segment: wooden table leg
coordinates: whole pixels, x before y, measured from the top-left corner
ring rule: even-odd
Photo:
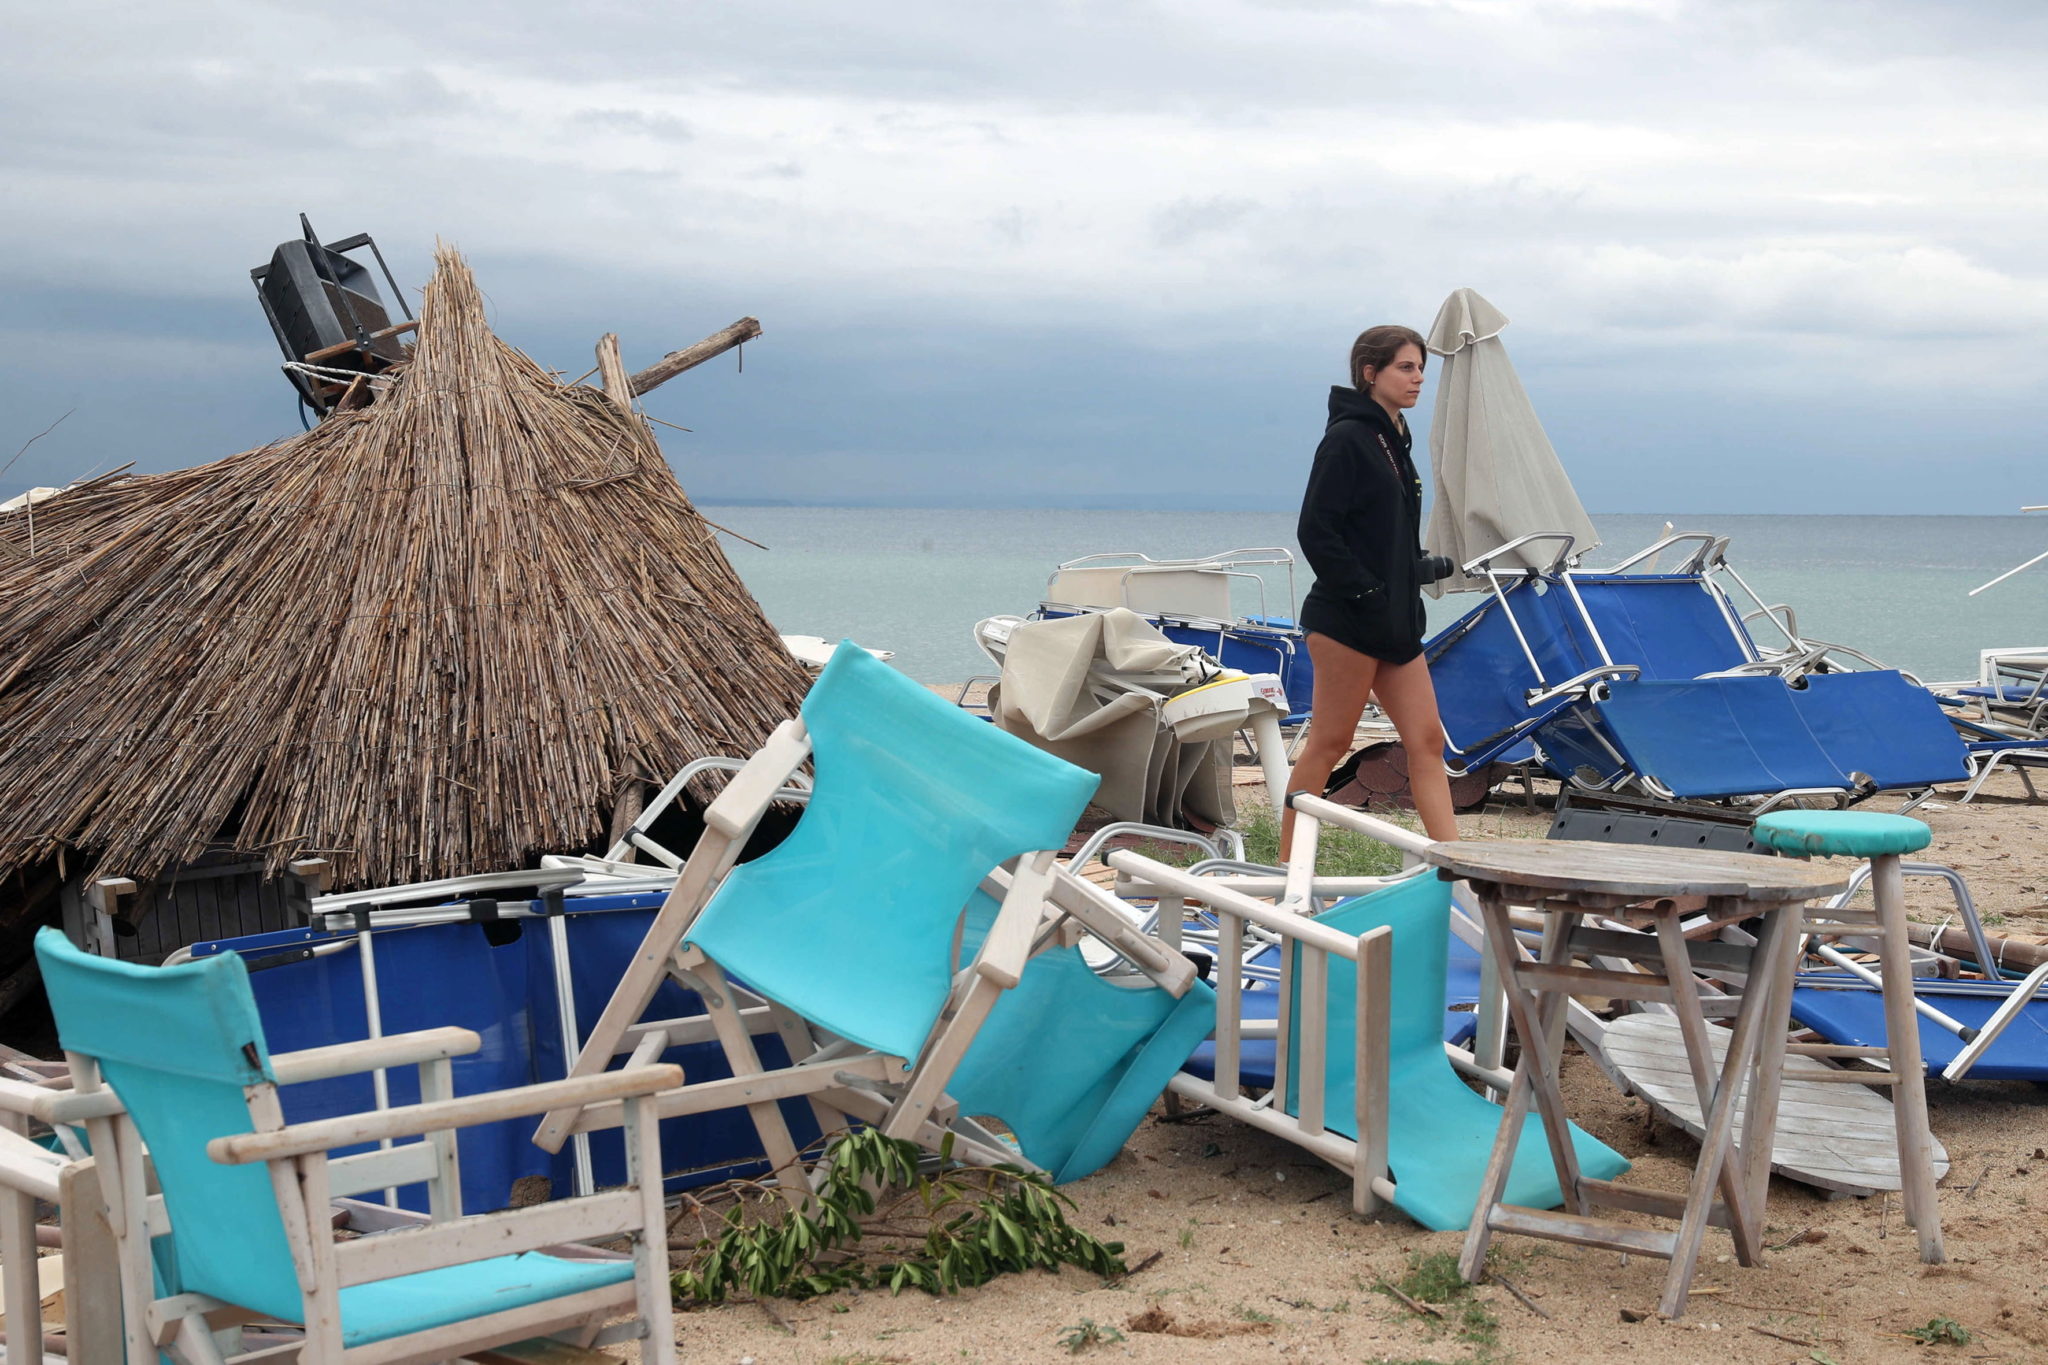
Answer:
[[[1570,1213],[1584,1212],[1578,1189],[1579,1171],[1557,1084],[1557,1062],[1561,1048],[1564,995],[1556,993],[1540,998],[1521,984],[1512,924],[1507,903],[1489,892],[1480,895],[1487,936],[1487,953],[1500,964],[1501,984],[1522,1048],[1460,1259],[1460,1276],[1474,1284],[1481,1278],[1490,1234],[1489,1215],[1500,1201],[1510,1177],[1532,1097],[1544,1121],[1565,1207]],[[1570,918],[1558,914],[1547,921],[1541,961],[1550,961],[1563,954]]]
[[[1712,1106],[1704,1112],[1700,1152],[1679,1227],[1659,1312],[1672,1319],[1683,1313],[1717,1188],[1723,1188],[1723,1175],[1729,1171],[1743,1079],[1755,1060],[1769,990],[1745,992],[1737,1014],[1719,1084],[1715,1089]],[[1782,945],[1780,915],[1768,913],[1757,945],[1764,962],[1774,961],[1774,951]],[[1746,1226],[1751,1213],[1740,1179],[1735,1181],[1736,1197],[1728,1202],[1730,1221],[1738,1226]],[[1752,1141],[1771,1142],[1773,1124],[1769,1115],[1758,1115],[1760,1131],[1750,1135]],[[1689,957],[1680,950],[1679,963],[1689,969]],[[1697,993],[1690,998],[1691,1009],[1698,1011]],[[1667,952],[1667,970],[1674,965]]]
[[[1556,991],[1534,996],[1545,1085],[1536,1093],[1545,1122],[1547,1136],[1567,1212],[1583,1213],[1586,1208],[1579,1187],[1580,1172],[1569,1119],[1565,1110],[1561,1088],[1561,1063],[1570,995],[1566,992]],[[1539,958],[1546,962],[1568,964],[1571,958],[1566,945],[1577,917],[1555,912],[1547,917]],[[1552,1102],[1548,1109],[1542,1109],[1540,1102],[1546,1094]]]
[[[1759,938],[1745,990],[1768,987],[1763,1028],[1742,1126],[1743,1183],[1753,1227],[1761,1228],[1771,1173],[1776,1116],[1780,1102],[1791,998],[1804,931],[1800,906],[1790,905],[1769,916],[1777,926],[1778,941],[1769,947],[1771,957],[1765,957],[1766,944]]]
[[[1916,1229],[1921,1261],[1935,1265],[1946,1260],[1932,1170],[1932,1141],[1926,1113],[1925,1072],[1917,1015],[1913,1007],[1913,982],[1904,906],[1903,880],[1897,855],[1885,855],[1872,859],[1874,900],[1881,928],[1878,939],[1886,1027],[1887,1065],[1897,1079],[1891,1090],[1903,1205],[1908,1222]]]
[[[1710,1026],[1705,1017],[1691,963],[1690,946],[1677,915],[1659,917],[1657,929],[1665,974],[1670,983],[1672,1006],[1683,1038],[1689,1067],[1703,1119],[1720,1100],[1734,1101],[1747,1072],[1747,1065],[1738,1066],[1732,1049],[1715,1077]],[[1712,1175],[1711,1185],[1720,1189],[1740,1258],[1745,1266],[1762,1253],[1760,1239],[1749,1218],[1741,1163],[1727,1160]]]

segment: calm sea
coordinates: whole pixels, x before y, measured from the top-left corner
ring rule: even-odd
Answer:
[[[1030,612],[1059,561],[1112,549],[1179,558],[1238,547],[1293,546],[1293,513],[1010,509],[845,508],[721,505],[704,509],[710,518],[769,547],[765,551],[727,538],[729,556],[778,629],[894,650],[896,665],[919,682],[957,681],[989,669],[969,637],[974,621],[993,614]],[[1974,676],[1981,648],[2048,645],[2048,563],[1972,598],[1968,590],[2048,548],[2048,517],[1596,515],[1605,548],[1586,557],[1592,568],[1612,563],[1659,538],[1664,524],[1731,537],[1728,561],[1769,604],[1790,603],[1803,635],[1845,644],[1931,680]],[[1480,599],[1465,593],[1430,603],[1432,628],[1448,623]],[[1267,602],[1276,615],[1289,612],[1285,572],[1268,572]],[[1296,566],[1295,596],[1311,582],[1305,565]],[[1256,610],[1256,589],[1247,587],[1238,610]]]

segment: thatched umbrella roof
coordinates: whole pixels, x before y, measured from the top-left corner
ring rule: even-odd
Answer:
[[[0,876],[70,851],[110,873],[149,878],[224,840],[280,869],[296,856],[327,856],[342,887],[502,869],[598,839],[622,789],[708,753],[747,753],[798,705],[806,682],[665,462],[645,423],[596,388],[565,386],[490,332],[470,270],[445,248],[424,299],[415,351],[372,407],[333,416],[310,432],[201,467],[82,485],[34,508],[33,553],[23,513],[0,521]]]

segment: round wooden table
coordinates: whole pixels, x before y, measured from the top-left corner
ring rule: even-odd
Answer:
[[[1707,1226],[1727,1227],[1743,1265],[1761,1264],[1762,1222],[1803,902],[1842,890],[1849,877],[1825,864],[1714,850],[1572,841],[1494,840],[1438,843],[1420,854],[1447,880],[1469,881],[1482,909],[1487,940],[1522,1049],[1459,1265],[1468,1282],[1481,1278],[1490,1235],[1501,1230],[1669,1259],[1660,1313],[1673,1319],[1681,1314]],[[1558,1083],[1566,1000],[1574,993],[1666,1003],[1676,1016],[1706,1124],[1688,1193],[1682,1197],[1581,1176]],[[1532,1099],[1544,1127],[1564,1204],[1561,1213],[1500,1202]],[[1718,1076],[1694,964],[1746,977]],[[1684,920],[1704,915],[1691,934],[1745,919],[1762,921],[1754,948],[1691,940]],[[1532,909],[1546,916],[1541,952],[1526,961],[1514,937],[1509,907]],[[1594,1206],[1677,1218],[1677,1229],[1646,1228],[1590,1214]],[[1643,971],[1576,965],[1577,958],[1634,962]],[[1581,926],[1592,914],[1630,927],[1623,929]]]

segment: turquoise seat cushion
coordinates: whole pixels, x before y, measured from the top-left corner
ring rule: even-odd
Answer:
[[[633,1262],[568,1260],[533,1251],[347,1287],[339,1292],[344,1346],[351,1348],[629,1281],[633,1274]]]
[[[1758,843],[1781,853],[1802,856],[1842,855],[1862,858],[1912,853],[1929,845],[1932,835],[1928,825],[1911,817],[1871,812],[1787,810],[1767,813],[1756,820],[1752,832]]]
[[[1023,1154],[1061,1184],[1087,1176],[1114,1158],[1186,1059],[1214,1029],[1215,996],[1208,984],[1197,980],[1179,1000],[1142,978],[1120,983],[1098,977],[1076,948],[1057,948],[1033,957],[1017,987],[1002,994],[946,1088],[965,1114],[996,1116],[1010,1127]],[[974,951],[995,916],[995,903],[978,892],[968,914],[965,952]]]
[[[1467,1086],[1452,1067],[1442,1045],[1450,885],[1425,872],[1322,913],[1317,922],[1348,935],[1360,935],[1384,925],[1393,929],[1388,1140],[1388,1163],[1396,1188],[1395,1206],[1432,1231],[1464,1229],[1470,1220],[1501,1121],[1502,1109]],[[1555,1208],[1563,1202],[1542,1124],[1533,1112],[1525,1119],[1503,1202],[1531,1208]],[[1325,1056],[1325,1123],[1333,1130],[1355,1138],[1356,1081],[1353,1051],[1332,1045]],[[1333,961],[1328,998],[1329,1036],[1334,1040],[1355,1037],[1356,979]],[[1573,1147],[1583,1176],[1609,1180],[1629,1169],[1625,1158],[1574,1124]],[[1287,1112],[1299,1113],[1298,1024],[1290,1035]]]

